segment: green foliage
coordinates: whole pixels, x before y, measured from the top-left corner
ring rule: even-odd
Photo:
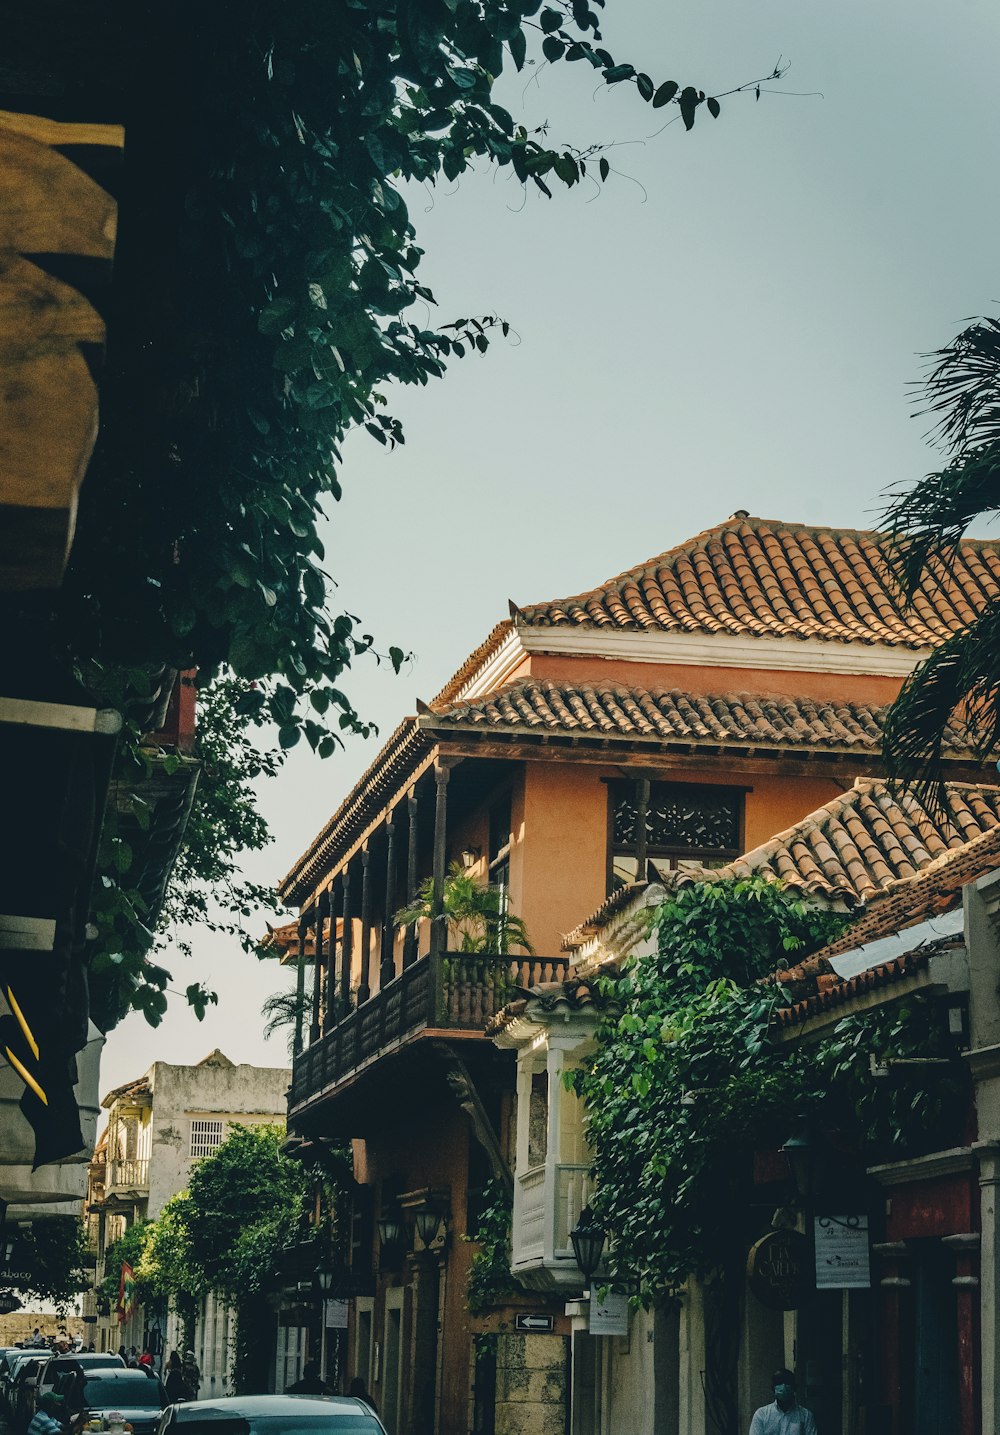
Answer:
[[[485,1190],[475,1238],[479,1248],[474,1254],[467,1278],[466,1305],[469,1313],[475,1316],[483,1315],[520,1289],[511,1276],[511,1242],[512,1200],[501,1184],[493,1179]]]
[[[122,1263],[126,1263],[131,1266],[135,1275],[137,1303],[145,1304],[155,1297],[149,1277],[149,1271],[144,1259],[153,1230],[153,1223],[143,1220],[134,1223],[128,1227],[122,1236],[107,1249],[105,1260],[105,1276],[98,1290],[98,1298],[108,1303],[113,1312],[119,1300]]]
[[[969,1094],[958,1063],[923,1090],[885,1088],[870,1075],[870,1056],[955,1055],[941,1013],[921,1000],[839,1022],[828,1038],[812,1046],[777,1046],[768,1035],[773,1011],[793,999],[782,986],[759,982],[791,953],[813,950],[841,930],[845,919],[813,908],[758,876],[747,881],[691,884],[671,896],[655,913],[658,953],[628,965],[618,980],[605,982],[611,1004],[598,1030],[596,1055],[569,1079],[586,1103],[596,1182],[592,1206],[611,1234],[609,1269],[613,1281],[648,1303],[670,1297],[692,1272],[704,1277],[722,1271],[724,1283],[746,1255],[740,1216],[749,1207],[752,1153],[780,1146],[807,1115],[840,1131],[862,1151],[890,1154],[932,1149],[943,1133],[959,1129]]]
[[[507,954],[513,947],[534,955],[523,920],[508,912],[506,892],[479,881],[457,860],[450,868],[443,887],[443,909],[452,936],[457,936],[461,952]],[[402,925],[431,918],[433,910],[433,878],[428,878],[420,887],[413,902],[396,913],[395,920]]]
[[[237,710],[248,685],[226,674],[199,689],[194,756],[201,764],[193,805],[154,931],[147,925],[151,918],[133,875],[133,842],[143,840],[151,819],[139,785],[158,765],[169,771],[185,759],[153,753],[133,722],[120,751],[117,775],[120,802],[140,831],[131,837],[113,811],[106,818],[99,857],[100,877],[96,886],[92,915],[99,934],[91,954],[90,985],[93,1018],[104,1031],[111,1029],[131,1007],[142,1011],[150,1025],[157,1026],[165,1013],[171,972],[146,954],[169,945],[184,955],[189,954],[192,928],[235,935],[249,953],[257,948],[250,920],[259,909],[274,907],[273,891],[240,876],[241,854],[262,849],[273,839],[256,806],[255,783],[279,770],[282,754],[260,748],[251,737],[251,719]],[[183,996],[201,1020],[208,1004],[217,1002],[216,994],[197,981],[187,984]]]
[[[83,1269],[86,1252],[83,1222],[76,1216],[64,1216],[35,1221],[19,1229],[14,1257],[14,1265],[31,1272],[30,1282],[18,1287],[19,1293],[25,1297],[53,1304],[61,1315],[65,1315],[73,1300],[88,1285]]]
[[[897,492],[882,519],[895,545],[891,560],[904,602],[912,600],[925,575],[943,577],[950,567],[965,531],[975,519],[1000,510],[1000,320],[984,317],[967,326],[950,344],[930,356],[931,368],[924,386],[925,410],[935,416],[935,435],[949,457],[945,468],[926,476],[911,488]],[[951,636],[911,674],[889,712],[884,734],[884,756],[890,775],[927,790],[932,798],[939,789],[949,721],[983,759],[995,754],[1000,737],[1000,607],[992,602],[970,625]]]

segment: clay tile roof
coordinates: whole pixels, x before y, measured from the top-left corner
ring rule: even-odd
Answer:
[[[682,743],[686,748],[697,745],[787,749],[812,749],[877,754],[880,750],[885,708],[858,702],[741,692],[704,695],[673,689],[646,689],[613,682],[569,683],[523,678],[483,697],[455,703],[418,719],[421,727],[440,731],[460,727],[467,730],[629,739],[657,744]],[[956,731],[949,734],[951,751],[965,756],[969,751]]]
[[[876,532],[796,525],[754,517],[736,516],[582,594],[523,607],[517,619],[528,626],[582,627],[854,642],[920,649],[937,644],[968,623],[1000,594],[1000,552],[996,543],[971,540],[960,543],[953,566],[931,570],[910,607],[903,607],[886,568],[887,541]]]
[[[810,1018],[846,1005],[859,996],[897,984],[927,967],[932,948],[927,947],[896,957],[845,980],[820,981],[818,990],[774,1012],[770,1022],[773,1029],[787,1029],[798,1025]]]
[[[581,1011],[587,1007],[600,1005],[600,998],[595,986],[585,980],[569,979],[539,983],[527,989],[518,989],[522,994],[507,1004],[491,1018],[486,1027],[486,1034],[492,1037],[508,1027],[530,1007],[536,1011],[548,1013],[565,1013]]]
[[[893,891],[901,881],[914,878],[950,853],[957,853],[973,862],[1000,848],[1000,787],[945,784],[943,811],[932,810],[913,795],[893,791],[880,779],[860,779],[854,787],[760,846],[718,869],[680,871],[663,878],[678,887],[696,881],[717,881],[760,874],[783,882],[790,891],[839,907],[855,909]],[[645,884],[637,884],[613,894],[593,916],[564,938],[563,949],[574,950],[641,899]],[[970,857],[968,847],[981,843]]]

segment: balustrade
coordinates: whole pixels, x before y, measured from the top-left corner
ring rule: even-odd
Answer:
[[[122,1191],[144,1191],[148,1189],[148,1159],[129,1159],[108,1163],[105,1187],[106,1194]]]

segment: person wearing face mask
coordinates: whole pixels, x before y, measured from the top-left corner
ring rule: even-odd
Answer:
[[[755,1413],[751,1422],[750,1435],[817,1435],[817,1427],[812,1413],[799,1404],[796,1397],[794,1373],[786,1369],[780,1369],[772,1376],[773,1403],[759,1408]]]

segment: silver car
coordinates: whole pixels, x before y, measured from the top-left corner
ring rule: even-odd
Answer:
[[[351,1396],[252,1395],[219,1398],[173,1405],[164,1412],[156,1435],[327,1435],[387,1435],[385,1428],[370,1406],[362,1400]]]

